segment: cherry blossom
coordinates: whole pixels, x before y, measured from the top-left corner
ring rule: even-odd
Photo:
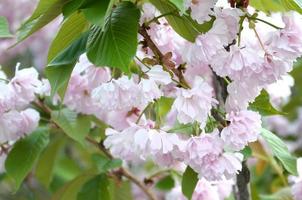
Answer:
[[[180,123],[191,123],[195,121],[200,122],[202,127],[204,127],[208,116],[212,107],[212,105],[216,103],[216,101],[212,96],[213,91],[212,87],[200,78],[196,77],[193,88],[188,90],[186,89],[179,89],[179,92],[172,106],[172,110],[177,110],[177,118]]]
[[[243,111],[236,112],[232,112],[227,115],[225,119],[229,121],[229,125],[223,129],[221,133],[221,137],[224,141],[227,146],[232,149],[238,151],[242,150],[249,142],[255,142],[258,138],[259,134],[261,130],[261,117],[258,113],[251,111],[245,110],[241,110]]]

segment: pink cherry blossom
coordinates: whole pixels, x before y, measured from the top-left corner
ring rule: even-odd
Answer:
[[[0,143],[4,143],[8,141],[15,141],[19,139],[19,138],[23,136],[24,132],[22,129],[22,123],[24,119],[22,115],[17,111],[16,110],[12,110],[3,114],[2,115],[0,118]]]
[[[12,89],[16,97],[14,98],[16,106],[18,107],[22,107],[26,105],[35,99],[35,94],[38,92],[38,88],[41,87],[42,83],[41,82],[38,78],[39,75],[36,69],[32,68],[27,68],[19,70],[19,64],[16,68],[15,77],[10,81],[9,85]]]
[[[221,138],[225,141],[225,145],[234,150],[239,151],[243,149],[249,142],[254,142],[257,140],[261,130],[261,116],[256,112],[245,110],[241,110],[243,111],[229,113],[226,117],[230,124],[222,130],[221,134]]]
[[[187,145],[187,154],[185,162],[189,165],[203,177],[204,177],[208,180],[221,180],[222,177],[231,178],[241,169],[241,160],[242,158],[240,154],[226,153],[223,148],[223,141],[218,134],[218,130],[216,130],[210,134],[206,134],[196,137],[192,137],[189,141]]]
[[[205,179],[200,179],[197,184],[194,192],[192,198],[192,200],[220,200],[218,192],[216,187],[214,186],[209,182]]]
[[[212,104],[216,104],[216,100],[212,98],[213,94],[213,90],[211,86],[201,79],[202,78],[196,77],[195,81],[192,89],[179,89],[179,93],[174,102],[172,106],[172,110],[177,110],[177,118],[180,123],[191,123],[195,121],[200,122],[202,127],[204,127],[208,116],[212,107]]]
[[[218,0],[185,0],[184,3],[186,9],[191,9],[191,14],[192,18],[196,20],[197,22],[201,24],[206,21],[208,21],[211,19],[210,15],[214,15],[214,13],[212,10],[214,7],[217,1]]]
[[[21,125],[21,131],[24,133],[29,134],[33,132],[38,126],[39,125],[40,115],[36,110],[29,108],[19,113],[22,115],[23,119],[21,122],[20,127]]]
[[[129,79],[125,76],[122,77],[116,80],[114,79],[110,82],[102,84],[98,87],[93,90],[92,93],[92,97],[94,100],[102,109],[110,111],[117,110],[131,110],[131,108],[140,105],[140,95],[139,97],[140,90],[139,86],[132,80],[134,79]]]

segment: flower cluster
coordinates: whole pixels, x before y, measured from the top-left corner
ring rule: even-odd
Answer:
[[[138,35],[139,45],[132,64],[137,71],[131,74],[123,74],[119,69],[113,70],[106,66],[96,66],[91,63],[85,54],[80,57],[71,74],[66,90],[64,98],[54,95],[52,107],[56,107],[57,103],[80,115],[95,116],[90,128],[97,127],[96,121],[106,124],[105,137],[103,143],[106,150],[114,157],[122,159],[126,163],[137,164],[150,159],[161,167],[174,168],[178,165],[188,166],[198,173],[200,179],[192,196],[193,200],[207,199],[220,200],[228,197],[232,190],[233,180],[242,168],[243,156],[241,152],[250,143],[258,141],[262,126],[261,116],[258,112],[250,110],[249,106],[264,88],[276,96],[273,103],[277,105],[291,94],[289,86],[293,84],[288,76],[296,59],[302,55],[302,39],[301,16],[295,13],[284,14],[279,21],[282,28],[270,27],[262,28],[255,17],[246,9],[217,7],[217,0],[185,0],[183,6],[186,12],[178,14],[191,19],[197,25],[206,22],[212,27],[207,31],[199,34],[193,43],[185,40],[174,30],[165,17],[157,17],[161,13],[149,3],[143,3],[142,14],[139,23],[145,34]],[[18,65],[14,77],[10,80],[0,71],[0,142],[1,146],[17,140],[26,134],[30,134],[38,127],[40,115],[33,107],[45,102],[40,101],[39,96],[50,96],[50,83],[46,80],[40,78],[35,68],[18,69]],[[299,176],[292,188],[293,196],[298,200],[302,195],[302,182]],[[167,195],[165,199],[185,199],[177,186]],[[281,129],[280,125],[289,123],[286,119],[278,117],[267,122],[273,127]],[[285,81],[290,83],[284,88],[287,96],[278,96],[279,84]],[[294,130],[302,130],[301,122]],[[302,166],[300,160],[297,168]],[[50,111],[46,114],[51,115]]]
[[[30,133],[37,128],[40,117],[39,113],[35,109],[29,108],[29,104],[35,100],[37,94],[41,94],[41,88],[43,87],[44,83],[38,79],[38,72],[33,68],[28,68],[19,70],[17,65],[15,75],[9,82],[3,72],[2,74],[0,84],[1,91],[0,96],[0,140],[1,144],[8,142],[13,142],[17,140],[25,134],[29,134]]]

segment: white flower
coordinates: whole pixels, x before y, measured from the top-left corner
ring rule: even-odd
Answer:
[[[236,112],[232,112],[228,114],[227,114],[226,118],[230,123],[228,126],[223,129],[221,133],[221,137],[224,141],[226,146],[232,149],[232,150],[239,151],[243,149],[250,142],[254,142],[257,140],[261,130],[261,116],[256,112],[245,110],[241,110],[243,111]]]
[[[151,80],[154,80],[157,84],[161,84],[166,85],[172,82],[170,74],[162,69],[162,66],[158,65],[156,65],[152,67],[147,73],[147,74]]]
[[[9,84],[13,91],[15,96],[14,99],[17,107],[23,107],[23,106],[28,104],[35,99],[35,95],[39,90],[42,84],[40,80],[38,78],[39,75],[36,69],[32,67],[19,70],[19,64],[16,68],[16,70],[15,77],[11,80]]]
[[[192,167],[194,170],[200,174],[200,176],[212,181],[215,180],[222,180],[224,177],[228,179],[233,178],[236,174],[241,168],[242,155],[238,154],[228,153],[224,152],[224,147],[222,139],[219,136],[218,130],[214,130],[214,132],[210,134],[206,134],[196,137],[192,137],[189,141],[186,149],[187,155],[185,158],[185,163]]]
[[[140,89],[138,85],[131,79],[129,79],[125,76],[122,77],[116,80],[114,79],[110,82],[104,83],[99,86],[92,91],[92,97],[95,102],[98,103],[101,108],[108,111],[121,110],[131,110],[131,108],[140,105],[141,100],[140,97]]]
[[[23,136],[24,132],[22,129],[23,116],[18,112],[14,110],[13,110],[2,114],[2,116],[0,118],[0,143],[3,143],[9,141],[15,141],[19,139],[19,138]]]
[[[29,108],[19,113],[22,115],[23,119],[20,125],[21,125],[22,129],[22,132],[25,133],[29,134],[35,130],[38,126],[40,118],[40,115],[36,110]]]
[[[191,14],[192,18],[196,20],[197,22],[201,24],[205,22],[205,21],[209,21],[211,19],[210,15],[214,15],[213,9],[215,4],[216,4],[217,0],[185,0],[185,8],[188,9],[190,8],[191,10]]]
[[[141,90],[141,106],[139,107],[143,107],[147,106],[149,102],[153,102],[154,100],[159,98],[162,96],[162,92],[161,91],[157,85],[154,81],[155,80],[149,79],[141,79],[141,81],[139,84],[139,86]]]
[[[172,106],[172,110],[177,110],[177,118],[180,123],[191,123],[195,121],[200,122],[202,128],[204,127],[209,114],[213,103],[216,103],[216,100],[212,98],[213,90],[211,86],[204,81],[200,77],[196,77],[193,88],[191,89],[179,89],[179,93],[174,102]]]

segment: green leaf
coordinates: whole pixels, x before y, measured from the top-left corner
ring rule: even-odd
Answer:
[[[182,15],[179,14],[179,9],[172,3],[166,0],[150,0],[150,1],[161,13],[162,14],[169,13],[173,13],[173,14],[165,16],[166,20],[167,20],[174,30],[174,31],[187,40],[193,42],[195,41],[195,39],[199,34],[207,32],[212,26],[215,19],[215,18],[209,22],[204,23],[206,24],[199,24],[190,17],[184,14]],[[178,1],[179,0],[174,0],[174,3]]]
[[[77,200],[109,200],[111,199],[109,193],[108,186],[109,188],[109,182],[107,177],[106,174],[101,174],[94,177],[85,183],[81,189],[77,196]]]
[[[179,133],[183,134],[192,135],[194,130],[194,125],[190,123],[188,124],[183,124],[177,123],[169,130],[167,131],[170,133]]]
[[[75,13],[76,13],[76,11],[80,9],[80,7],[86,2],[90,0],[73,0],[71,1],[70,1],[63,6],[62,11],[62,12],[64,16],[64,18],[66,18]]]
[[[36,178],[47,188],[48,188],[53,176],[54,167],[60,150],[65,141],[65,140],[60,137],[61,138],[55,138],[46,148],[42,153],[36,167],[35,174]]]
[[[250,104],[249,108],[252,110],[257,111],[263,116],[278,115],[280,115],[285,114],[277,110],[271,105],[270,100],[269,94],[264,90],[262,90],[260,95],[256,98],[254,102]]]
[[[93,1],[93,3],[88,7],[84,9],[82,9],[83,12],[88,21],[89,21],[93,24],[101,26],[103,26],[104,21],[107,9],[110,2],[110,0],[104,0],[100,1]]]
[[[66,48],[59,53],[48,65],[48,67],[51,66],[55,66],[66,65],[71,64],[77,61],[81,54],[83,54],[86,50],[86,45],[89,34],[88,32],[81,34],[81,36]]]
[[[88,45],[88,49],[87,56],[91,62],[98,66],[108,66],[114,68],[118,68],[123,71],[128,72],[128,66],[130,62],[135,55],[138,42],[137,41],[137,33],[138,31],[140,12],[139,10],[133,3],[125,1],[118,4],[109,15],[106,19],[106,21],[102,30],[100,29],[91,32],[92,36],[89,37],[94,40],[89,40]]]
[[[271,149],[274,156],[276,156],[281,162],[285,168],[288,172],[294,175],[297,175],[297,159],[293,156],[290,153],[286,145],[281,139],[271,132],[263,128],[261,134],[261,135]]]
[[[198,175],[193,169],[188,166],[185,171],[182,178],[182,193],[190,200],[195,189],[196,185],[198,181]]]
[[[8,38],[12,37],[12,34],[10,33],[8,23],[6,18],[2,16],[0,16],[0,38]]]
[[[78,176],[69,182],[67,183],[61,188],[52,196],[51,200],[76,200],[77,198],[78,191],[80,191],[83,185],[89,180],[93,177],[96,176],[92,173],[85,173],[83,174]]]
[[[108,171],[109,170],[117,168],[122,166],[122,160],[118,159],[110,159],[102,155],[98,154],[93,154],[92,157],[92,159],[95,163],[96,164],[99,171],[99,172],[103,173]]]
[[[291,10],[298,11],[296,12],[302,13],[302,1],[300,0],[250,0],[250,5],[259,10],[266,12],[283,12]]]
[[[185,13],[184,2],[184,0],[170,0],[170,2],[171,2],[183,13]]]
[[[83,54],[86,50],[86,45],[88,37],[88,32],[86,32],[81,35],[81,36],[65,49],[58,54],[48,65],[45,70],[45,74],[49,81],[51,85],[51,94],[52,98],[59,90],[59,93],[62,99],[64,98],[65,92],[67,88],[68,82],[74,66],[76,62],[82,53]]]
[[[57,111],[53,111],[51,114],[51,118],[68,136],[83,145],[85,141],[85,137],[88,133],[90,129],[90,118],[86,116],[77,115],[77,113],[68,109],[64,109]]]
[[[56,18],[61,12],[63,5],[67,2],[64,0],[41,0],[38,5],[32,16],[18,29],[18,43],[24,40],[31,35],[36,32]]]
[[[112,181],[110,181],[110,191],[112,199],[113,200],[132,200],[134,199],[132,193],[131,182],[129,181],[123,181],[117,184],[116,184]]]
[[[56,36],[52,42],[49,49],[48,54],[48,63],[58,55],[62,50],[66,48],[73,42],[80,37],[83,32],[87,29],[88,25],[87,21],[84,16],[82,12],[77,12],[73,14],[62,24],[62,25]]]
[[[155,104],[156,118],[156,122],[160,124],[163,121],[170,110],[172,105],[175,99],[166,97],[161,97],[161,98],[157,100]]]
[[[155,187],[159,189],[164,191],[168,191],[172,189],[175,185],[175,182],[173,178],[171,177],[173,176],[168,175],[170,176],[167,176],[161,179],[156,183]]]
[[[61,98],[63,99],[65,95],[65,92],[67,88],[70,76],[73,70],[75,63],[72,64],[60,66],[56,66],[46,67],[45,72],[45,74],[49,81],[51,86],[51,97],[55,97],[53,96],[58,92]]]
[[[253,152],[252,151],[251,147],[247,146],[245,148],[240,151],[240,153],[244,156],[244,160],[246,160],[250,157],[251,157]]]
[[[287,187],[286,188],[282,188],[282,189],[278,191],[273,194],[267,195],[260,195],[260,199],[263,200],[293,200],[292,194],[291,192],[291,188]]]
[[[104,18],[106,14],[107,9],[110,2],[110,0],[95,1],[93,0],[73,0],[65,5],[63,8],[63,14],[65,18],[69,16],[73,13],[76,13],[76,11],[82,11],[87,19],[89,21],[94,24],[99,25],[103,25]]]
[[[32,169],[35,163],[43,150],[47,145],[49,141],[49,134],[47,128],[39,128],[31,134],[20,140],[15,143],[12,149],[9,153],[7,158],[5,162],[5,167],[8,175],[14,179],[15,183],[15,190],[19,190],[18,189],[25,178]]]

